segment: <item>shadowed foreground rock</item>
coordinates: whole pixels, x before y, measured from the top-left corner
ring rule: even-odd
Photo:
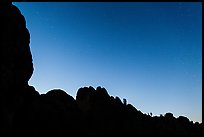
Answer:
[[[110,96],[105,88],[98,87],[95,89],[92,87],[88,87],[80,88],[77,92],[76,99],[69,95],[64,91],[59,89],[50,91],[45,94],[39,94],[34,87],[28,85],[28,81],[33,73],[33,68],[32,57],[29,46],[30,36],[26,26],[25,20],[19,9],[10,3],[4,3],[0,2],[0,34],[0,62],[1,60],[0,69],[0,94],[0,136],[35,136],[50,135],[54,136],[85,135],[150,135],[165,135],[169,136],[176,135],[202,135],[202,123],[194,123],[186,117],[182,116],[175,118],[172,113],[167,113],[163,116],[158,117],[144,114],[126,101],[124,98],[123,103],[119,97]]]

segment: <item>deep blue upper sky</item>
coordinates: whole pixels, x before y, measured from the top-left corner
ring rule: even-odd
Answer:
[[[34,73],[29,83],[35,87],[40,93],[45,93],[49,90],[59,88],[64,90],[75,98],[78,88],[86,86],[92,86],[95,88],[99,86],[105,87],[108,91],[110,95],[119,96],[121,99],[126,98],[128,102],[144,113],[153,113],[153,115],[158,115],[170,112],[176,117],[183,115],[194,121],[202,122],[202,3],[183,2],[169,3],[152,2],[116,3],[106,2],[88,3],[73,3],[69,2],[65,3],[41,3],[16,3],[12,3],[17,6],[25,17],[31,37],[31,41],[30,45],[33,57],[34,69]]]

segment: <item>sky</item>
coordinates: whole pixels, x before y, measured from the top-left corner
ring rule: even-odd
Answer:
[[[31,36],[30,45],[34,66],[34,72],[29,82],[39,93],[44,94],[52,89],[62,89],[75,98],[78,89],[87,86],[91,86],[95,88],[99,86],[106,88],[109,94],[113,96],[118,96],[121,100],[124,98],[137,109],[146,114],[151,112],[155,116],[163,115],[168,112],[173,113],[175,117],[182,116],[186,116],[192,121],[202,122],[202,2],[139,2],[113,2],[84,2],[86,3],[78,2],[77,3],[71,2],[26,2],[14,2],[24,16]]]

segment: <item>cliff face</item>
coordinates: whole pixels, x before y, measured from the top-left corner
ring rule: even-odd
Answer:
[[[29,45],[30,41],[30,36],[29,32],[26,27],[26,23],[24,18],[17,7],[13,6],[15,5],[7,4],[9,5],[1,5],[0,15],[1,21],[1,48],[0,52],[1,54],[1,69],[0,74],[2,83],[4,81],[5,81],[3,85],[0,86],[5,86],[5,88],[9,88],[13,86],[25,85],[31,77],[31,76],[33,72],[32,55],[31,54]]]
[[[144,114],[133,106],[127,103],[125,99],[122,102],[119,97],[110,96],[105,88],[98,87],[95,89],[92,87],[88,87],[80,88],[77,92],[76,99],[69,95],[65,91],[59,90],[52,90],[40,95],[33,87],[28,85],[28,81],[32,75],[33,69],[32,57],[29,46],[30,38],[29,32],[26,27],[26,23],[24,18],[18,8],[10,3],[6,3],[0,2],[0,34],[0,64],[0,94],[0,127],[0,136],[19,135],[32,135],[36,136],[47,135],[96,135],[202,135],[201,124],[192,122],[187,118],[183,116],[176,118],[170,113],[166,113],[164,116],[156,117]]]
[[[0,3],[0,42],[0,86],[1,87],[0,92],[1,94],[0,99],[1,121],[0,123],[4,125],[1,132],[8,132],[11,127],[15,112],[22,104],[25,99],[29,99],[30,93],[28,92],[30,87],[27,84],[33,72],[32,58],[29,45],[30,40],[30,36],[26,26],[25,20],[18,8],[13,5],[9,2],[5,3],[2,0]],[[35,91],[34,94],[38,94]],[[22,92],[27,91],[24,93]]]

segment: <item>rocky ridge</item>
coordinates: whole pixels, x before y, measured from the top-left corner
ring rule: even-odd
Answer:
[[[26,27],[26,22],[24,17],[21,13],[19,9],[10,2],[0,2],[0,25],[1,29],[0,33],[0,59],[1,63],[0,68],[0,94],[0,124],[2,128],[0,128],[0,136],[18,136],[26,135],[28,136],[55,135],[59,136],[64,135],[140,135],[165,135],[169,136],[176,135],[193,135],[200,136],[203,134],[202,129],[202,123],[194,122],[190,121],[187,117],[183,116],[175,118],[172,113],[167,113],[163,116],[155,116],[144,114],[132,105],[127,103],[126,99],[121,100],[119,97],[114,97],[109,95],[107,90],[99,86],[96,89],[92,87],[83,87],[78,90],[75,99],[64,91],[59,89],[56,89],[49,91],[45,94],[41,94],[28,84],[28,80],[32,77],[33,69],[32,57],[29,46],[30,40],[30,35],[28,30]]]

